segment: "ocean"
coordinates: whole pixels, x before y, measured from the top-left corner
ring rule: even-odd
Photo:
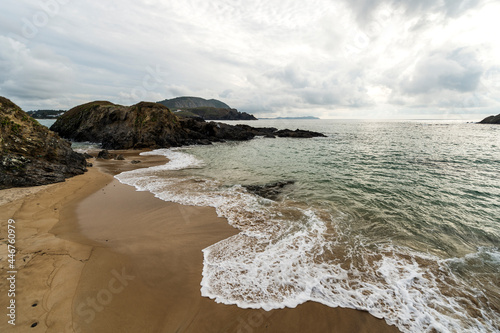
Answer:
[[[396,326],[403,332],[500,332],[500,126],[451,121],[258,120],[244,123],[257,127],[298,128],[322,132],[327,138],[302,139],[282,138],[259,138],[244,142],[230,142],[173,149],[162,149],[146,153],[166,156],[171,161],[162,166],[125,172],[116,176],[121,182],[155,194],[158,198],[187,205],[211,206],[241,233],[203,249],[204,261],[201,294],[221,303],[268,310],[296,306],[307,301],[316,301],[329,306],[363,310]],[[270,184],[283,181],[291,181],[273,201],[251,193],[245,186]]]

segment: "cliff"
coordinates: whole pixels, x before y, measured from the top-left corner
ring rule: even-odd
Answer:
[[[34,119],[30,117],[15,104],[4,97],[0,97],[0,189],[15,187],[34,186],[64,181],[65,178],[84,173],[86,169],[86,161],[84,156],[73,151],[69,142],[60,138],[59,136],[40,124]]]
[[[305,131],[278,130],[274,128],[255,128],[244,125],[231,125],[213,122],[207,122],[199,118],[179,118],[162,104],[144,102],[128,107],[102,101],[97,101],[78,106],[68,111],[55,122],[51,129],[66,138],[76,141],[87,141],[99,143],[106,149],[157,148],[197,144],[207,144],[229,140],[249,140],[257,136],[278,137],[306,137],[325,136],[320,133]]]
[[[479,123],[484,124],[500,124],[500,113],[499,115],[493,116],[493,115],[486,118],[479,122]]]

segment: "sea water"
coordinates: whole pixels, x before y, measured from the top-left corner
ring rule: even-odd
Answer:
[[[365,310],[406,332],[499,332],[500,325],[500,126],[475,124],[462,121],[357,121],[324,120],[288,121],[260,120],[246,123],[257,127],[300,128],[326,133],[326,138],[301,139],[287,138],[259,138],[244,142],[231,142],[174,149],[163,149],[147,153],[164,155],[171,161],[165,165],[122,173],[116,177],[122,182],[153,193],[161,199],[189,205],[211,206],[233,226],[239,229],[240,233],[204,249],[204,263],[201,292],[216,301],[245,308],[262,308],[266,310],[296,306],[307,301],[316,301],[329,306]],[[275,201],[251,194],[244,186],[268,184],[280,181],[294,181],[293,185],[286,186]]]

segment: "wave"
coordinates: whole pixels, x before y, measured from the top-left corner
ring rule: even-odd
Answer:
[[[187,175],[180,177],[170,171],[203,167],[203,162],[191,155],[178,150],[164,149],[146,153],[166,156],[170,161],[165,165],[125,172],[116,176],[120,182],[134,186],[141,191],[149,191],[162,200],[188,205],[215,207],[218,215],[226,218],[231,225],[239,229],[240,233],[203,249],[204,261],[201,294],[223,304],[234,304],[243,308],[261,308],[267,310],[296,306],[307,301],[316,301],[331,307],[351,308],[366,311],[405,332],[431,332],[435,331],[488,332],[499,330],[497,301],[486,294],[480,280],[475,287],[460,275],[460,267],[479,260],[496,272],[500,269],[500,253],[495,249],[480,249],[478,253],[459,258],[445,260],[389,244],[372,245],[361,235],[351,235],[347,217],[341,213],[310,207],[291,201],[276,202],[255,196],[240,186],[224,186],[216,180]],[[493,280],[493,288],[500,286]]]

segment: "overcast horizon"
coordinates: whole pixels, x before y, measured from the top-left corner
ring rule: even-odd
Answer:
[[[25,110],[46,109],[66,109],[95,100],[107,100],[118,104],[131,105],[141,101],[157,101],[182,96],[192,96],[220,100],[234,108],[261,117],[290,116],[314,116],[324,118],[410,118],[480,119],[483,115],[500,114],[500,40],[496,34],[500,29],[500,2],[479,0],[419,0],[358,0],[266,1],[216,0],[208,2],[196,1],[123,0],[78,2],[71,0],[5,0],[0,11],[0,95],[9,98]]]

